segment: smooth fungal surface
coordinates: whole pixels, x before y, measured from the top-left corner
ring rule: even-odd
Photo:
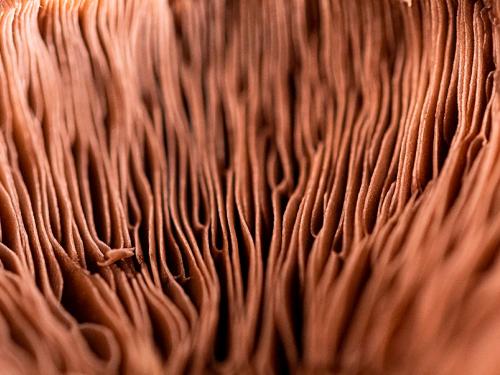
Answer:
[[[500,86],[500,0],[0,0],[0,374],[201,374],[498,374],[500,367]]]

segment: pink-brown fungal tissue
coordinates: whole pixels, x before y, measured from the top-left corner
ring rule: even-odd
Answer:
[[[61,374],[183,374],[500,375],[500,4],[500,0],[0,0],[0,375]]]

